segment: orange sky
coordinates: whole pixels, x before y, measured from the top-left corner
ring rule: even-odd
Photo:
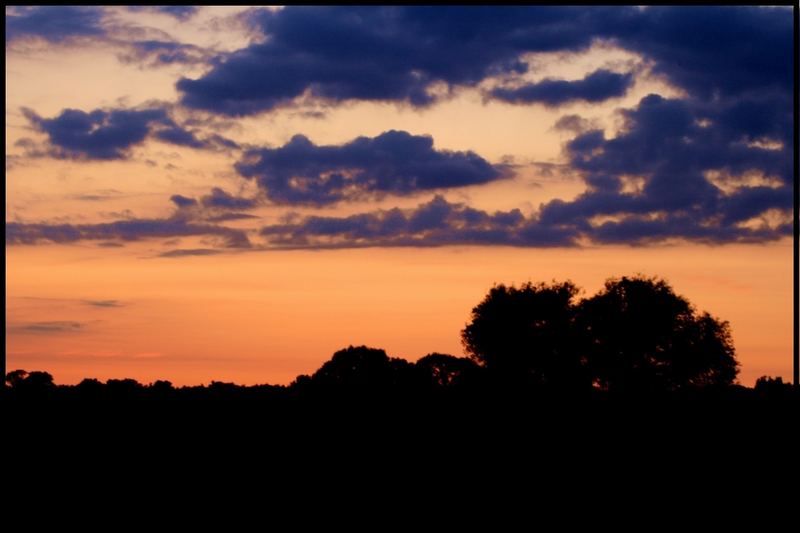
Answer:
[[[254,252],[174,259],[153,257],[147,244],[109,250],[84,246],[12,247],[7,249],[7,368],[48,369],[60,383],[74,383],[85,377],[132,377],[144,382],[167,378],[177,384],[208,383],[211,379],[244,383],[288,383],[298,374],[312,372],[335,351],[353,343],[385,348],[389,354],[413,360],[433,351],[462,355],[459,335],[472,309],[494,283],[572,279],[590,295],[598,291],[606,277],[638,273],[662,276],[699,308],[731,323],[737,355],[742,364],[741,382],[750,385],[762,374],[789,376],[791,364],[792,306],[791,241],[767,245],[690,246],[637,248],[605,247],[586,249],[517,249],[509,247],[449,247],[425,249],[370,249],[323,251]],[[80,326],[63,331],[26,331],[19,326],[36,322],[77,322]],[[115,301],[113,307],[97,307],[87,302]]]
[[[460,246],[276,251],[215,249],[216,255],[163,258],[160,252],[215,247],[209,237],[148,238],[111,247],[93,241],[6,246],[6,368],[50,371],[58,383],[75,383],[84,378],[134,378],[145,383],[165,378],[180,386],[226,380],[241,383],[289,383],[297,374],[313,372],[339,348],[362,344],[385,349],[389,355],[415,360],[431,351],[461,355],[460,333],[472,310],[493,284],[572,279],[591,296],[610,277],[640,273],[662,277],[698,308],[730,322],[745,386],[763,375],[790,377],[793,317],[792,242],[787,238],[762,244],[697,244],[672,241],[644,246],[619,245],[547,248],[498,246]],[[23,107],[49,119],[69,108],[83,110],[129,108],[157,103],[167,107],[177,122],[193,120],[248,147],[279,147],[300,133],[318,145],[337,144],[395,129],[433,137],[435,150],[473,151],[492,164],[513,164],[512,176],[490,183],[401,196],[388,194],[321,206],[282,206],[263,201],[249,212],[253,217],[226,224],[246,231],[258,243],[257,229],[284,220],[288,213],[334,217],[396,207],[411,208],[441,194],[448,200],[486,211],[519,209],[528,217],[552,199],[572,200],[588,188],[580,172],[565,168],[564,144],[576,134],[554,128],[560,117],[576,113],[611,138],[624,130],[623,110],[634,108],[646,94],[683,98],[686,92],[653,69],[653,61],[601,39],[579,52],[535,52],[522,57],[532,68],[514,83],[533,83],[549,78],[580,79],[601,68],[635,73],[634,82],[625,95],[599,103],[576,101],[559,106],[515,105],[486,98],[486,92],[501,82],[490,78],[470,87],[456,87],[441,102],[424,109],[401,103],[350,101],[290,105],[252,116],[232,118],[192,112],[177,105],[176,79],[198,78],[211,68],[208,64],[173,64],[154,67],[121,59],[131,35],[180,40],[221,53],[244,47],[256,37],[237,17],[243,8],[206,8],[185,21],[153,12],[132,12],[116,6],[105,13],[116,34],[109,40],[80,39],[57,43],[34,39],[6,44],[6,222],[25,224],[93,224],[135,219],[165,219],[176,214],[170,195],[201,197],[214,187],[248,198],[262,193],[254,183],[233,170],[240,153],[180,147],[150,138],[132,147],[125,158],[101,161],[30,153],[28,146],[48,142],[45,133],[34,128]],[[779,210],[748,222],[776,226],[789,215]],[[735,182],[733,192],[770,181],[760,174],[755,182]],[[543,162],[561,170],[541,171]]]

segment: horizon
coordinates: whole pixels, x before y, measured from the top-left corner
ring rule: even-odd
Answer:
[[[211,382],[288,384],[295,376],[312,372],[344,346],[371,346],[412,362],[432,352],[464,356],[459,333],[491,286],[570,280],[592,296],[608,278],[640,274],[662,278],[699,310],[730,322],[742,383],[750,388],[761,375],[791,380],[793,343],[794,101],[794,10],[781,7],[508,7],[504,8],[322,7],[252,8],[173,6],[6,7],[6,370],[49,371],[60,385],[87,379],[169,380],[178,387]]]

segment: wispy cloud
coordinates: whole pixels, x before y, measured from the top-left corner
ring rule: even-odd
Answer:
[[[85,324],[73,321],[43,321],[39,322],[32,322],[20,324],[11,327],[12,330],[25,333],[40,334],[71,333],[80,331],[84,328]]]
[[[204,256],[215,255],[221,253],[221,251],[216,249],[175,249],[177,250],[172,250],[159,254],[158,257],[168,258],[172,258],[192,256]]]
[[[121,307],[125,304],[117,300],[83,300],[83,303],[90,306],[104,308],[112,308]]]

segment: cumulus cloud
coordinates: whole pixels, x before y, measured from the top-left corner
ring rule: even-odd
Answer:
[[[505,7],[400,7],[308,8],[291,6],[277,11],[254,9],[245,14],[264,36],[237,52],[217,57],[198,80],[181,79],[177,85],[184,106],[233,117],[260,113],[307,98],[329,101],[396,101],[423,108],[459,87],[472,87],[497,76],[510,84],[489,92],[490,97],[520,104],[534,103],[556,106],[575,101],[596,102],[624,95],[634,82],[633,74],[600,69],[579,80],[550,79],[522,85],[514,77],[528,70],[523,55],[531,52],[582,51],[600,40],[641,56],[651,71],[682,91],[680,97],[647,96],[631,109],[620,110],[623,126],[614,137],[578,114],[561,118],[554,128],[574,135],[564,146],[565,168],[584,179],[587,190],[573,200],[548,201],[534,216],[484,212],[437,198],[412,210],[388,210],[341,217],[313,217],[263,228],[262,237],[279,246],[432,245],[466,243],[491,243],[527,246],[595,242],[646,244],[675,238],[704,242],[765,241],[790,234],[793,192],[794,111],[792,10],[783,8],[719,7],[684,7]],[[489,182],[509,175],[507,167],[490,164],[475,153],[435,150],[432,138],[393,131],[332,146],[316,145],[300,134],[282,147],[248,149],[235,167],[241,176],[256,181],[263,197],[277,204],[318,206],[387,194],[406,194]],[[196,148],[225,145],[225,139],[213,140],[155,110],[67,110],[48,120],[28,111],[30,121],[48,136],[52,155],[105,160],[129,156],[130,149],[149,138]],[[62,22],[37,8],[11,8],[7,17],[7,39],[36,36],[54,43],[96,34],[103,21],[89,8],[66,12]],[[121,239],[138,233],[122,226],[10,225],[14,242],[88,238]],[[179,211],[216,210],[219,217],[243,215],[225,211],[250,208],[258,202],[217,189],[198,199],[177,195],[171,197]],[[175,218],[156,222],[176,235],[213,235],[212,226]],[[140,46],[144,58],[163,54],[163,64],[190,50],[155,39]],[[159,234],[154,227],[140,233]]]
[[[267,38],[234,53],[198,80],[181,79],[177,85],[187,106],[230,115],[245,115],[271,110],[309,92],[314,97],[333,101],[360,100],[400,101],[423,107],[436,100],[429,90],[437,81],[454,85],[474,85],[490,75],[525,71],[525,65],[517,59],[520,51],[527,49],[579,48],[588,46],[592,36],[561,24],[562,12],[550,9],[535,14],[533,10],[517,8],[387,7],[291,7],[276,11],[255,10],[250,13],[251,21]],[[541,19],[541,23],[521,30],[519,22],[533,17]]]
[[[233,116],[249,115],[269,111],[306,96],[333,102],[353,100],[404,102],[418,107],[434,103],[442,92],[433,90],[440,83],[449,88],[474,86],[493,76],[512,77],[528,70],[521,57],[528,52],[583,51],[600,38],[653,62],[653,71],[697,96],[710,99],[715,95],[739,95],[766,87],[784,91],[792,83],[792,10],[746,6],[693,7],[690,16],[686,7],[624,7],[594,8],[549,6],[487,7],[289,7],[279,10],[250,10],[250,22],[263,33],[264,38],[223,58],[199,79],[182,78],[177,85],[185,106]],[[576,99],[595,101],[622,94],[630,84],[632,75],[598,71],[581,81],[550,80],[515,90],[498,90],[496,97],[521,102],[530,100],[554,105]],[[570,99],[561,101],[560,91],[564,90]]]
[[[548,78],[539,82],[512,88],[499,87],[491,91],[490,95],[496,99],[518,104],[540,103],[549,106],[557,106],[576,101],[582,101],[594,103],[601,102],[609,99],[623,96],[633,84],[634,79],[631,73],[622,74],[603,69],[599,69],[580,80],[571,81],[552,79]]]
[[[717,242],[768,240],[791,234],[792,184],[792,119],[786,111],[776,110],[770,98],[756,96],[708,103],[694,99],[667,99],[657,95],[649,95],[641,100],[638,106],[623,112],[624,130],[614,138],[607,138],[601,129],[581,132],[567,143],[565,149],[571,167],[582,174],[588,190],[572,201],[554,200],[541,207],[540,217],[541,224],[569,224],[598,242],[621,242],[644,243],[673,238]],[[768,211],[778,214],[778,222],[770,224],[759,219]],[[750,142],[755,138],[769,138],[771,143]]]
[[[432,137],[391,130],[374,137],[360,137],[341,145],[315,145],[306,136],[296,135],[283,147],[250,149],[236,166],[237,171],[246,178],[255,179],[270,200],[276,203],[322,205],[382,193],[408,194],[422,190],[456,187],[485,183],[508,176],[508,169],[502,165],[492,165],[472,151],[458,152],[434,149]]]
[[[129,158],[131,148],[142,143],[147,138],[151,137],[166,143],[199,149],[217,149],[221,147],[220,136],[216,134],[200,139],[197,132],[184,128],[173,120],[165,108],[156,107],[141,109],[96,109],[89,112],[75,109],[65,109],[57,117],[43,118],[31,109],[23,108],[22,112],[31,124],[48,137],[48,146],[40,147],[25,139],[27,153],[34,156],[45,155],[61,158],[79,158],[105,160]]]

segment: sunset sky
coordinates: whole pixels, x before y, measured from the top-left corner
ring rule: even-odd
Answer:
[[[793,96],[793,10],[786,7],[626,7],[400,8],[62,7],[6,7],[6,368],[49,371],[58,383],[76,383],[85,378],[167,379],[178,385],[231,381],[243,384],[288,383],[298,374],[313,372],[339,348],[365,344],[413,361],[431,352],[463,355],[459,333],[491,285],[571,279],[591,297],[609,276],[660,275],[700,310],[730,322],[744,385],[763,375],[790,377],[792,346]]]

